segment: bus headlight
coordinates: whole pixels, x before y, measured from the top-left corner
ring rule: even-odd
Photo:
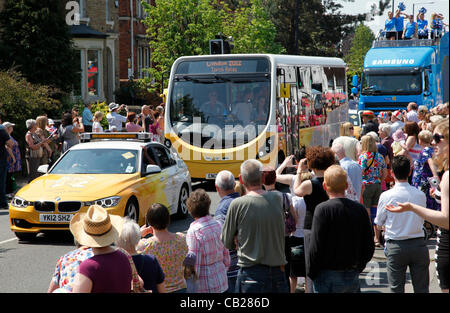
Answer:
[[[270,153],[274,148],[276,142],[275,141],[275,136],[270,136],[272,137],[266,138],[265,144],[261,147],[259,147],[258,152],[256,158],[257,159],[261,158]]]

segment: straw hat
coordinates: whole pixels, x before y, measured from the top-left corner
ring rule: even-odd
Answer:
[[[123,223],[123,218],[116,215],[111,215],[102,207],[98,205],[91,205],[86,213],[77,213],[72,219],[70,223],[70,230],[77,241],[82,245],[90,247],[105,247],[111,245],[117,239],[121,232]]]

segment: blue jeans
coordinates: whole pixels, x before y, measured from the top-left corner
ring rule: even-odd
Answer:
[[[281,270],[280,266],[272,267],[261,265],[256,265],[249,267],[243,267],[239,269],[236,285],[235,293],[288,293],[289,291],[285,273]]]
[[[319,273],[317,277],[313,280],[314,288],[315,293],[360,293],[359,271],[342,271],[324,270]]]
[[[233,276],[235,277],[228,277],[228,290],[224,293],[235,293],[236,287],[237,276]]]
[[[4,208],[8,207],[8,205],[6,197],[6,181],[8,168],[7,161],[5,160],[0,160],[0,208]]]

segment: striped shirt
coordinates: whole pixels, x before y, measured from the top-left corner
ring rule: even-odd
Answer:
[[[195,269],[198,276],[197,287],[197,293],[220,293],[225,292],[228,288],[227,269],[230,264],[229,250],[225,248],[220,238],[222,229],[220,224],[209,215],[198,219],[191,223],[186,236],[189,252],[196,255],[196,260]]]

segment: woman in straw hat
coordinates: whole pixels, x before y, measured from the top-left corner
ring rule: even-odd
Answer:
[[[132,277],[132,271],[129,260],[125,254],[111,246],[118,238],[121,232],[123,223],[122,217],[114,215],[110,215],[105,209],[97,205],[91,205],[86,213],[77,213],[70,222],[70,229],[76,241],[82,245],[92,248],[94,256],[82,262],[80,265],[78,274],[76,274],[73,289],[74,293],[128,293],[131,291]]]

